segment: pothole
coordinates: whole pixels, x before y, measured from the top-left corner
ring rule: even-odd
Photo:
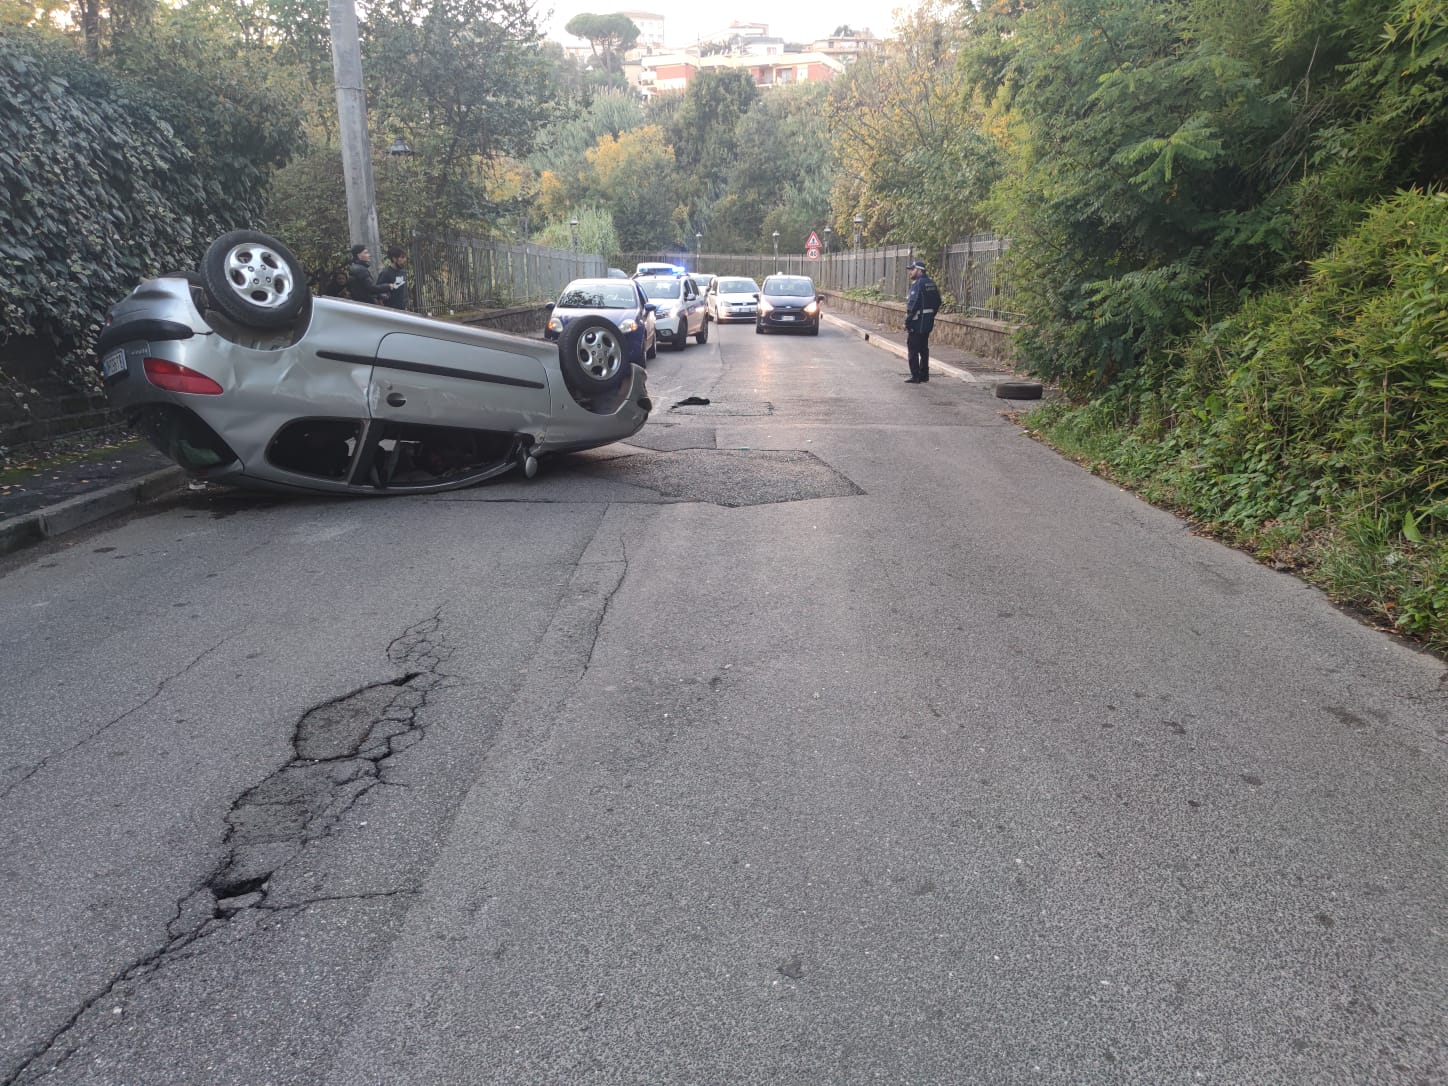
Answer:
[[[728,507],[740,507],[835,497],[853,497],[866,493],[860,487],[809,452],[794,450],[751,450],[687,449],[644,455],[618,457],[583,468],[587,474],[650,489],[674,501],[710,503]]]

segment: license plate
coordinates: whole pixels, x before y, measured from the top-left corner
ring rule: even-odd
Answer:
[[[796,319],[794,315],[782,315],[778,318],[782,321],[792,321]]]
[[[116,348],[106,353],[102,360],[102,374],[104,380],[125,375],[128,371],[126,354],[124,348]]]

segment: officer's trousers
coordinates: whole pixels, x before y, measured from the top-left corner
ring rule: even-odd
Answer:
[[[909,331],[907,337],[908,361],[912,377],[926,382],[929,378],[929,332]]]

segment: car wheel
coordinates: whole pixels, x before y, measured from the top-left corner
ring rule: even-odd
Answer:
[[[657,355],[657,339],[655,338],[648,343],[645,355],[646,361],[655,359]]]
[[[303,313],[310,299],[305,273],[296,257],[276,239],[257,231],[239,230],[222,235],[208,247],[200,266],[201,278],[212,305],[231,320],[248,327],[271,329],[290,325]]]
[[[675,338],[672,345],[674,350],[678,351],[682,351],[688,346],[688,335],[687,320],[680,318],[685,321],[681,325],[680,331]]]
[[[610,392],[620,384],[626,372],[626,350],[621,334],[613,323],[604,317],[595,315],[572,319],[563,331],[559,346],[559,361],[565,380],[576,393],[588,396]]]
[[[755,328],[756,334],[764,334],[764,329],[762,323],[756,322],[756,326]]]
[[[707,343],[709,335],[709,323],[706,319],[703,323],[696,337],[696,341],[701,345]]]
[[[819,332],[819,326],[816,322],[811,328],[810,331],[810,335],[814,336],[818,336]]]

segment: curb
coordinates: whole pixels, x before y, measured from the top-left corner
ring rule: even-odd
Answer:
[[[898,344],[883,336],[873,335],[862,327],[830,314],[821,314],[822,319],[858,337],[862,338],[871,345],[882,349],[907,362],[909,358],[908,350],[904,345]],[[954,377],[972,383],[991,383],[986,379],[979,377],[955,363],[945,361],[937,357],[932,357],[929,362],[932,369],[939,368]]]
[[[91,493],[79,495],[48,507],[0,521],[0,554],[7,554],[41,541],[59,536],[136,506],[178,488],[187,477],[180,467],[167,467],[127,481],[110,485]]]

